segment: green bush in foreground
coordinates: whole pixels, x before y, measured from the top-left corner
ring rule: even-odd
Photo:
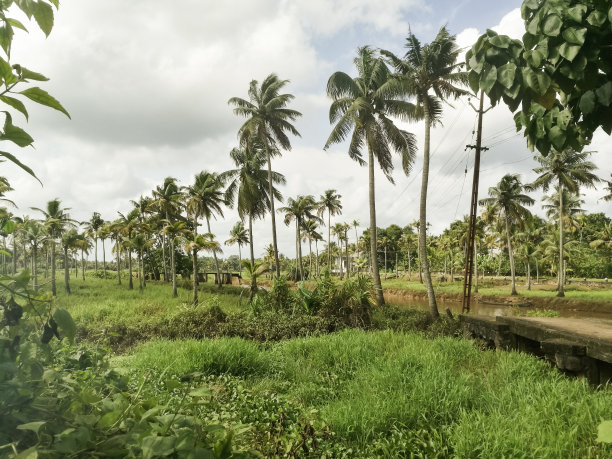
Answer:
[[[517,353],[481,352],[472,342],[447,338],[428,339],[420,335],[383,331],[346,330],[332,335],[294,339],[263,345],[236,339],[192,341],[155,341],[140,346],[132,356],[123,358],[116,363],[142,373],[149,369],[180,375],[199,372],[214,380],[219,394],[226,394],[227,384],[218,378],[228,378],[241,386],[247,395],[287,400],[298,414],[302,428],[316,429],[309,437],[308,453],[313,456],[346,454],[356,457],[577,457],[604,457],[612,452],[610,446],[596,441],[599,423],[612,417],[612,392],[608,389],[592,390],[585,381],[567,379],[535,358]],[[241,448],[251,447],[272,455],[263,433],[273,418],[282,423],[285,417],[280,407],[275,418],[268,413],[260,418],[256,409],[226,406],[223,396],[215,397],[222,412],[232,411],[227,416],[250,426],[249,430],[236,439]],[[291,448],[304,440],[298,435],[286,447]]]

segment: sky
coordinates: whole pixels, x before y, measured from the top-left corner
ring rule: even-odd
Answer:
[[[451,0],[244,0],[223,2],[195,0],[160,1],[156,0],[64,0],[55,18],[54,29],[48,38],[31,23],[28,34],[17,31],[11,60],[51,78],[40,86],[57,98],[71,114],[71,121],[56,111],[29,103],[30,121],[14,114],[14,123],[25,128],[35,139],[34,147],[12,152],[34,169],[44,186],[12,164],[4,163],[2,173],[16,189],[7,196],[16,202],[15,215],[35,215],[30,206],[43,207],[48,200],[59,197],[74,219],[87,221],[96,210],[108,221],[131,208],[129,201],[148,194],[168,176],[176,177],[181,185],[192,185],[194,175],[203,170],[220,172],[234,167],[228,154],[237,144],[237,132],[244,120],[234,115],[227,102],[232,96],[246,98],[250,80],[262,81],[271,72],[291,81],[284,89],[296,97],[290,106],[304,114],[294,123],[301,136],[291,139],[293,149],[273,161],[273,169],[285,175],[288,184],[281,189],[285,198],[311,194],[317,199],[326,189],[336,189],[342,197],[343,214],[334,221],[348,222],[359,221],[360,232],[369,226],[367,170],[348,158],[346,145],[338,144],[322,151],[331,129],[328,116],[330,102],[325,93],[327,78],[337,70],[356,75],[352,61],[359,46],[368,45],[402,54],[409,29],[424,43],[432,40],[441,26],[446,25],[466,51],[488,27],[519,39],[525,29],[519,14],[520,1]],[[442,125],[433,129],[428,211],[432,234],[439,234],[449,223],[468,214],[474,152],[464,146],[475,143],[476,101],[465,98],[446,104]],[[486,113],[483,124],[483,145],[489,148],[482,156],[479,198],[506,173],[520,173],[524,183],[533,180],[536,163],[521,133],[516,133],[511,112],[503,105]],[[394,173],[395,185],[390,184],[381,173],[376,173],[377,227],[405,226],[418,219],[424,124],[399,124],[417,136],[419,149],[412,173],[407,178],[398,166]],[[612,163],[607,136],[599,131],[589,148],[601,175],[609,180]],[[211,222],[212,231],[222,243],[238,218],[236,209],[225,209],[224,215]],[[259,257],[271,241],[270,217],[254,223],[255,254]],[[294,257],[294,225],[287,227],[277,217],[280,252]],[[602,190],[585,190],[585,210],[612,214],[612,203],[601,202]],[[236,247],[224,247],[225,257],[238,253]],[[540,196],[532,211],[542,214]]]

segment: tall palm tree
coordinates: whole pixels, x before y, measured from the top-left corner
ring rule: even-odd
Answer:
[[[170,241],[170,254],[171,272],[173,291],[173,298],[178,296],[177,290],[176,273],[175,250],[175,244],[180,237],[187,233],[186,224],[185,222],[175,222],[165,221],[165,225],[163,228],[163,234],[167,236]],[[219,279],[219,284],[221,280]]]
[[[237,206],[238,214],[241,220],[248,218],[248,228],[250,251],[251,265],[255,265],[252,224],[254,219],[263,218],[271,208],[271,201],[269,197],[269,176],[266,167],[266,157],[264,149],[256,142],[252,142],[242,149],[235,148],[230,152],[230,156],[237,168],[220,173],[220,179],[228,185],[225,195],[228,207]],[[275,200],[282,201],[282,195],[275,185],[286,184],[285,176],[272,170],[271,175],[273,183],[272,188]]]
[[[61,238],[67,226],[74,226],[75,220],[71,219],[67,212],[71,208],[62,208],[60,200],[57,198],[47,202],[46,209],[32,207],[31,209],[42,213],[44,217],[43,223],[49,236],[51,256],[51,285],[52,295],[56,296],[57,292],[56,287],[56,244]]]
[[[317,245],[317,241],[322,239],[322,236],[318,233],[318,229],[319,221],[312,219],[309,220],[305,220],[302,224],[302,235],[308,240],[309,244],[309,273],[310,273],[309,277],[311,277],[314,271],[314,277],[318,275],[319,268],[318,263],[318,245],[316,251],[315,268],[313,272],[312,259],[313,259],[312,252],[312,241],[314,240]]]
[[[139,214],[138,209],[133,209],[125,215],[118,211],[119,217],[118,222],[121,226],[122,234],[123,235],[122,246],[127,249],[128,257],[128,266],[129,276],[128,289],[133,291],[132,250],[132,237],[139,225]]]
[[[293,94],[279,94],[289,80],[280,80],[276,74],[269,74],[259,86],[257,79],[251,81],[248,92],[249,100],[236,97],[231,98],[228,103],[234,106],[234,114],[248,118],[240,128],[238,134],[243,148],[255,140],[263,146],[266,155],[268,171],[268,195],[270,199],[270,209],[272,224],[274,254],[276,269],[276,277],[280,276],[280,268],[277,243],[273,185],[274,181],[272,175],[271,156],[280,155],[279,146],[287,151],[291,150],[291,144],[287,133],[300,137],[299,133],[291,123],[301,116],[300,112],[287,108],[288,103],[294,99]]]
[[[241,246],[248,244],[250,240],[249,235],[249,231],[245,229],[242,221],[239,221],[234,225],[230,231],[230,238],[224,242],[227,245],[232,245],[237,244],[239,251],[239,269],[240,275],[242,272],[242,267]]]
[[[103,254],[103,268],[105,279],[106,277],[106,273],[105,240],[110,237],[110,223],[105,221],[104,225],[98,230],[98,236],[102,243]]]
[[[435,38],[431,43],[423,45],[410,31],[405,45],[407,50],[402,60],[389,51],[381,51],[394,67],[407,95],[415,97],[419,113],[424,118],[425,126],[421,191],[419,218],[421,222],[427,222],[426,212],[430,157],[430,134],[431,126],[439,122],[442,112],[442,102],[449,98],[456,98],[469,92],[459,87],[467,85],[467,74],[458,70],[462,64],[456,62],[461,50],[457,47],[455,36],[449,34],[446,27],[442,27]],[[426,226],[422,224],[419,230],[419,261],[423,268],[430,312],[433,317],[439,317],[426,249]]]
[[[140,224],[136,232],[129,241],[131,247],[137,252],[137,268],[139,283],[139,291],[142,292],[145,285],[144,280],[145,273],[144,266],[144,251],[152,247],[154,243],[154,239],[150,237],[150,228],[145,224]]]
[[[194,219],[194,230],[197,234],[197,220],[199,216],[204,216],[206,220],[208,233],[212,234],[210,223],[210,219],[216,215],[223,217],[223,211],[222,206],[226,204],[225,194],[223,189],[224,185],[223,179],[216,173],[203,171],[195,175],[194,184],[186,188],[188,198],[187,205],[187,209]],[[216,269],[219,289],[222,287],[219,264],[216,251],[212,251]],[[192,255],[197,257],[197,251]]]
[[[65,290],[67,294],[71,293],[69,281],[69,265],[68,252],[78,246],[79,239],[79,235],[76,229],[72,228],[62,234],[61,240],[61,244],[64,251],[64,272]]]
[[[511,295],[517,295],[515,277],[515,268],[512,244],[512,232],[511,227],[514,225],[521,226],[525,220],[531,217],[531,213],[523,206],[528,206],[533,205],[534,201],[531,197],[523,194],[524,187],[521,183],[518,174],[506,174],[500,181],[496,187],[489,187],[489,198],[484,198],[479,201],[479,205],[491,205],[493,210],[497,212],[504,219],[510,263],[512,284],[511,291]]]
[[[592,172],[598,167],[587,159],[592,152],[586,151],[578,152],[568,147],[561,151],[553,150],[546,156],[539,155],[535,157],[541,166],[533,170],[539,175],[533,183],[529,185],[529,189],[535,189],[542,188],[545,192],[553,185],[557,185],[559,202],[559,209],[563,208],[563,190],[567,189],[570,193],[577,194],[581,186],[593,188],[600,178]],[[564,297],[563,273],[563,212],[559,210],[558,214],[559,240],[558,276],[557,297]]]
[[[85,229],[89,237],[93,238],[95,243],[95,252],[94,256],[95,260],[95,270],[98,271],[98,259],[97,261],[98,248],[97,244],[98,240],[98,233],[104,224],[104,220],[102,219],[101,214],[97,212],[93,212],[92,218],[88,221],[82,223],[86,224]]]
[[[198,252],[203,250],[214,253],[223,253],[218,242],[214,240],[214,235],[207,233],[200,235],[193,232],[187,232],[183,239],[185,242],[185,250],[197,253]],[[193,281],[193,305],[198,305],[198,284]],[[194,281],[197,276],[197,257],[193,257],[193,263]]]
[[[327,228],[328,226],[328,237],[327,244],[330,245],[331,239],[331,216],[340,215],[342,212],[341,195],[337,193],[335,189],[330,189],[325,191],[320,197],[318,205],[319,207],[319,216],[322,216],[326,210],[328,214]],[[331,251],[328,249],[328,269],[331,273]]]
[[[33,264],[32,275],[33,282],[32,287],[35,292],[38,290],[38,279],[37,275],[38,268],[37,266],[38,250],[47,239],[48,235],[46,231],[45,226],[33,220],[28,220],[22,229],[24,235],[29,244],[32,251],[32,260]]]
[[[120,220],[116,220],[113,222],[108,224],[108,228],[111,239],[115,240],[116,263],[117,275],[117,281],[118,285],[121,285],[121,261],[122,241],[123,225]]]
[[[153,190],[153,201],[151,204],[159,213],[160,217],[168,221],[172,220],[180,201],[182,197],[182,194],[175,178],[171,177],[166,177],[162,185]],[[164,281],[167,282],[169,278],[167,268],[166,245],[167,245],[165,236],[162,232],[162,260],[164,275]]]
[[[383,305],[384,301],[376,254],[377,250],[374,166],[375,159],[389,181],[394,184],[391,174],[394,168],[391,154],[393,150],[399,154],[404,172],[409,174],[416,152],[415,137],[406,131],[399,129],[389,117],[405,120],[416,119],[415,105],[400,99],[402,94],[385,63],[372,48],[366,46],[358,49],[357,56],[354,60],[358,75],[355,79],[343,72],[336,72],[328,79],[327,94],[333,101],[330,107],[330,123],[336,123],[323,148],[327,149],[334,143],[339,143],[350,137],[348,155],[361,165],[368,165],[369,177],[370,233],[370,250],[377,305]],[[367,162],[363,157],[363,148],[367,149]]]
[[[299,194],[295,199],[289,198],[287,202],[287,206],[279,208],[279,212],[285,213],[284,222],[287,226],[293,221],[295,221],[296,235],[296,261],[300,271],[300,279],[304,281],[304,270],[302,258],[301,241],[300,232],[302,227],[302,223],[307,220],[319,220],[315,213],[317,210],[317,203],[312,195],[303,196]]]
[[[89,251],[92,247],[91,241],[87,232],[79,233],[77,239],[72,246],[77,250],[81,250],[81,268],[82,280],[85,281],[85,270],[86,268],[85,253],[89,253]]]

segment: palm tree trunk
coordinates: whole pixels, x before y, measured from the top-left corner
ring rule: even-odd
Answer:
[[[377,238],[376,221],[375,198],[375,186],[374,163],[374,156],[372,150],[368,148],[369,189],[370,224],[370,253],[373,279],[374,281],[376,304],[380,307],[385,304],[379,270],[377,256]]]
[[[81,253],[81,260],[82,276],[82,280],[85,281],[85,265],[84,252],[82,248]]]
[[[515,269],[514,258],[512,249],[510,229],[509,218],[507,212],[505,214],[505,222],[507,238],[509,258],[510,263],[511,275],[511,295],[517,295],[515,279]]]
[[[254,258],[254,247],[253,240],[252,221],[252,217],[249,213],[249,236],[250,254],[251,264],[254,268],[255,263]]]
[[[55,241],[51,241],[51,286],[52,294],[53,296],[57,296],[56,284],[56,270],[55,249]]]
[[[426,241],[427,219],[426,211],[430,153],[430,131],[431,125],[427,94],[423,99],[423,104],[425,123],[424,155],[422,177],[419,220],[420,218],[419,233],[420,251],[419,255],[423,270],[429,305],[430,315],[435,318],[439,317],[439,314],[431,277],[429,264],[426,252]]]
[[[97,235],[94,239],[95,241],[95,270],[97,273],[98,269],[98,262],[97,258],[98,252],[98,240]]]
[[[173,296],[175,299],[178,295],[177,291],[176,268],[175,260],[174,241],[175,240],[171,239],[170,244],[170,250],[171,274],[172,278]]]
[[[345,233],[345,245],[346,265],[346,270],[347,280],[350,276],[350,264],[349,260],[348,241],[348,236],[347,238]]]
[[[454,282],[454,267],[453,252],[451,247],[450,258],[450,281],[451,283]]]
[[[275,264],[276,277],[280,277],[280,268],[278,252],[277,241],[276,227],[275,212],[272,175],[271,164],[270,147],[267,141],[264,142],[267,160],[268,176],[268,181],[270,201],[271,220],[272,224],[273,243]]]
[[[217,253],[213,251],[213,255],[215,263],[215,268],[216,268],[218,283],[218,288],[222,288],[222,280],[220,275],[220,271],[218,259],[216,254]],[[210,221],[208,216],[206,216],[207,226],[208,231],[211,235],[212,234],[210,225]],[[172,260],[174,260],[174,251],[172,254]],[[174,261],[172,261],[173,265],[173,269],[175,269],[174,265]],[[173,276],[175,278],[176,276],[174,273]],[[174,280],[173,278],[173,283],[175,283],[175,279]],[[172,248],[173,246],[173,240],[172,242]]]
[[[119,239],[117,236],[116,243],[116,248],[117,252],[116,257],[117,271],[118,285],[121,285],[121,279],[120,270],[121,272],[120,263],[121,252]]]
[[[102,240],[103,256],[103,262],[104,278],[106,278],[106,267],[105,250],[105,240],[104,238],[100,239]]]
[[[193,260],[193,281],[192,283],[194,295],[193,296],[193,304],[196,305],[198,304],[198,295],[197,293],[199,284],[198,269],[198,265],[197,250],[194,249],[192,254]],[[193,234],[197,235],[198,222],[197,221],[197,211],[194,216],[194,229]]]
[[[411,281],[412,272],[411,265],[411,259],[410,250],[409,247],[407,253],[408,261],[408,265],[409,277],[409,281]]]
[[[32,251],[33,249],[33,288],[34,292],[36,292],[38,288],[37,275],[37,246],[33,245]]]
[[[69,280],[70,276],[68,260],[68,246],[64,247],[64,270],[65,290],[67,294],[71,294]]]
[[[163,235],[162,236],[162,258],[163,272],[163,276],[164,282],[167,282],[168,280],[167,264],[166,259],[166,238],[165,234]]]
[[[128,248],[127,252],[128,256],[128,263],[129,279],[128,290],[133,290],[133,282],[132,259],[131,248]]]
[[[317,278],[320,274],[319,259],[318,244],[318,240],[315,239],[316,256],[315,263],[315,276],[317,276]]]
[[[309,236],[308,238],[309,244],[309,279],[313,276],[312,261],[312,240]]]
[[[238,243],[239,253],[239,273],[240,277],[238,279],[240,284],[242,270],[242,266],[241,261],[242,261],[241,252],[241,245],[242,244]]]
[[[527,261],[527,282],[528,286],[527,289],[530,290],[531,290],[531,278],[530,267],[529,258]]]
[[[561,180],[559,180],[559,185],[558,189],[559,197],[559,259],[558,280],[557,297],[564,297],[564,277],[563,270],[564,272],[563,257],[563,217],[562,213],[563,209],[563,186]]]
[[[144,267],[142,266],[143,258],[142,253],[142,249],[139,249],[138,254],[138,261],[137,259],[138,267],[139,286],[139,290],[142,294],[143,288],[143,283]]]
[[[331,220],[331,212],[329,208],[328,209],[328,242],[327,246],[328,256],[328,268],[331,274],[331,248],[330,244],[331,240],[331,228],[330,224]]]
[[[338,255],[339,269],[339,273],[340,279],[343,279],[343,275],[342,254],[342,242],[339,236],[338,237]]]

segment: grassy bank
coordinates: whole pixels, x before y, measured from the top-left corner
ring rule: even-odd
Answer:
[[[482,352],[471,342],[449,338],[427,339],[416,334],[348,330],[327,336],[294,339],[264,346],[237,338],[196,341],[174,341],[156,340],[138,347],[131,356],[115,359],[115,365],[128,369],[139,379],[146,373],[149,378],[199,378],[212,389],[211,398],[200,414],[205,418],[243,427],[234,442],[243,449],[254,447],[266,455],[273,455],[281,445],[290,449],[301,442],[308,446],[301,455],[320,456],[324,454],[363,457],[385,456],[390,457],[603,457],[612,451],[595,442],[597,424],[612,417],[612,393],[608,390],[593,391],[584,381],[567,379],[534,358],[516,353]],[[154,396],[156,391],[152,385],[149,389]]]

